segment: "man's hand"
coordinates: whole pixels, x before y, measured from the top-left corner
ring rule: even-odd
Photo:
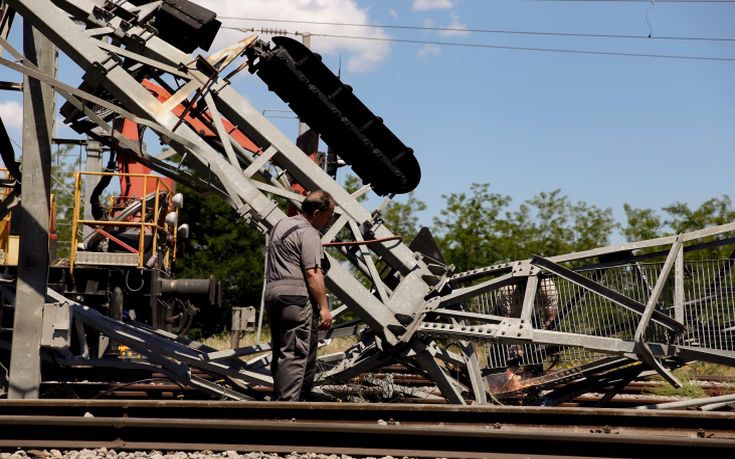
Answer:
[[[320,312],[319,329],[326,330],[331,327],[333,318],[329,309],[327,300],[323,274],[319,267],[305,269],[304,274],[308,290],[315,303],[319,308]]]
[[[331,312],[328,308],[320,308],[320,317],[319,328],[322,330],[327,330],[331,328],[332,322],[333,320]]]

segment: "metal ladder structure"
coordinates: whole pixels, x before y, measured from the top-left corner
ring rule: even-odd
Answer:
[[[1,45],[14,59],[0,58],[1,64],[49,86],[68,102],[62,110],[69,125],[103,144],[113,145],[159,173],[222,196],[245,221],[265,232],[286,216],[278,201],[298,205],[304,196],[291,190],[294,181],[307,190],[324,189],[336,199],[336,220],[322,237],[327,244],[342,234],[355,241],[379,241],[354,250],[339,248],[342,258],[330,253],[331,269],[326,277],[327,287],[342,305],[333,312],[337,319],[348,310],[360,319],[329,334],[358,334],[357,344],[320,359],[319,385],[345,381],[397,361],[430,377],[446,400],[454,404],[491,403],[504,394],[532,388],[544,391],[533,403],[554,405],[599,387],[618,388],[645,371],[654,370],[674,385],[680,384],[671,370],[696,359],[735,366],[735,283],[731,260],[698,261],[696,253],[735,244],[735,223],[681,235],[546,258],[538,257],[457,273],[426,251],[414,251],[381,221],[381,208],[368,210],[356,198],[370,190],[389,198],[417,187],[421,172],[412,153],[314,55],[295,41],[279,36],[270,45],[253,36],[208,56],[193,57],[164,39],[165,33],[153,25],[163,2],[95,0],[6,0],[6,4],[40,32],[81,69],[82,82],[65,83],[40,70],[3,39]],[[244,360],[267,346],[219,351],[137,324],[118,322],[54,294],[55,307],[69,312],[56,315],[98,331],[146,356],[145,363],[178,380],[233,399],[251,398],[253,388],[271,383],[265,356]],[[351,195],[231,87],[229,79],[244,68],[257,75],[330,145],[367,185]],[[114,119],[123,117],[153,132],[177,154],[153,155],[112,128]],[[517,386],[493,388],[492,376],[511,365],[542,366],[541,372]],[[171,111],[181,103],[207,121],[219,138],[213,142]],[[60,355],[53,360],[71,365],[87,358],[104,367],[101,359],[70,352],[68,338],[43,351]],[[520,314],[510,314],[498,305],[499,294],[521,292]],[[162,102],[141,83],[151,78],[176,90],[170,99]],[[257,146],[256,153],[243,148],[224,126],[230,122]],[[192,376],[191,367],[227,377],[226,383],[208,382]],[[541,296],[550,287],[555,307],[554,317],[544,316]],[[556,371],[548,371],[549,362],[575,362]],[[84,331],[84,326],[58,325],[58,329]]]

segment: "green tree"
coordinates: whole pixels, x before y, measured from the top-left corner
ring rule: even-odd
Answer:
[[[359,190],[362,186],[362,180],[358,177],[354,175],[349,175],[345,178],[345,182],[343,186],[346,191],[350,193],[354,193]],[[367,198],[367,194],[363,194],[357,198],[357,202],[364,202]]]
[[[447,261],[461,270],[502,262],[527,258],[534,254],[546,256],[589,249],[607,244],[609,238],[616,226],[611,209],[601,209],[583,202],[573,203],[557,189],[549,193],[543,192],[524,202],[514,211],[508,208],[511,203],[511,197],[489,192],[489,184],[471,184],[470,193],[455,193],[444,196],[446,204],[439,218],[434,219],[434,228]]]
[[[409,243],[415,236],[419,230],[418,225],[419,218],[418,214],[427,208],[426,204],[415,196],[414,192],[411,192],[407,195],[398,197],[393,199],[386,207],[383,213],[382,218],[388,228],[394,233],[403,237],[404,242]],[[344,188],[352,194],[362,187],[361,179],[353,175],[348,175],[345,180]],[[364,202],[367,198],[367,194],[363,194],[357,198],[358,202]]]
[[[412,240],[418,232],[418,224],[419,218],[417,213],[424,211],[427,205],[422,201],[415,197],[414,193],[412,192],[405,197],[405,203],[395,199],[389,203],[383,215],[383,219],[389,229],[396,234],[402,236],[404,241],[408,243]]]
[[[573,203],[557,189],[549,193],[543,192],[528,200],[511,217],[521,234],[525,234],[526,242],[520,244],[524,252],[545,256],[591,249],[597,247],[607,245],[610,235],[616,227],[611,209],[600,209],[584,202]]]
[[[56,227],[57,247],[56,258],[65,258],[69,256],[73,215],[75,178],[74,171],[78,166],[77,159],[70,160],[72,145],[62,145],[52,152],[51,183],[51,192],[54,197],[54,214]],[[84,202],[81,201],[80,218],[83,218]]]
[[[500,217],[512,199],[508,196],[489,192],[489,184],[481,184],[475,183],[470,186],[470,194],[464,193],[453,193],[443,196],[446,201],[445,207],[440,212],[441,217],[434,217],[434,233],[445,258],[450,263],[454,264],[460,271],[493,263],[505,256],[508,250],[506,240],[499,239]]]
[[[656,238],[662,236],[664,223],[660,216],[654,211],[650,209],[643,209],[635,208],[626,203],[624,209],[626,216],[627,224],[623,227],[622,231],[627,241],[632,242]]]
[[[623,231],[629,241],[644,240],[664,236],[695,231],[712,226],[721,225],[735,221],[735,212],[731,198],[727,194],[719,198],[712,198],[704,202],[697,208],[692,210],[687,203],[676,202],[661,209],[667,215],[664,219],[651,209],[637,209],[625,203],[624,207],[627,221]]]
[[[696,210],[691,210],[686,203],[676,202],[668,206],[663,209],[669,216],[665,222],[675,234],[689,232],[705,228],[710,226],[721,225],[735,221],[735,210],[733,210],[732,202],[729,196],[724,195],[720,198],[712,198],[704,202]]]
[[[661,209],[666,217],[661,217],[654,211],[650,209],[636,209],[625,203],[624,207],[627,221],[623,231],[628,241],[637,241],[690,232],[735,221],[735,213],[731,199],[726,194],[721,197],[709,199],[693,210],[686,203],[676,202]],[[691,257],[702,259],[707,259],[732,258],[734,253],[731,246],[727,246],[695,252]]]
[[[701,204],[698,208],[691,210],[687,204],[677,202],[663,209],[668,215],[666,222],[673,234],[677,234],[699,230],[707,227],[725,224],[735,221],[735,210],[733,210],[732,202],[729,196],[725,195],[720,198],[712,198]],[[735,258],[735,252],[730,244],[722,247],[715,247],[693,253],[689,258],[708,259]]]
[[[185,195],[185,203],[180,215],[180,222],[190,224],[190,235],[183,249],[178,252],[174,270],[177,278],[207,278],[213,273],[222,284],[223,305],[218,311],[203,311],[200,317],[203,335],[208,335],[221,331],[228,324],[232,306],[256,306],[260,305],[264,259],[264,235],[248,224],[219,196],[199,192],[179,183],[177,190]]]

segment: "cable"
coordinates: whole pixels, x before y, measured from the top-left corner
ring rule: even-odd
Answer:
[[[342,35],[321,33],[311,33],[312,37],[336,38],[375,41],[404,43],[415,44],[459,47],[527,51],[596,55],[610,56],[633,57],[661,58],[666,59],[695,60],[735,62],[735,58],[700,56],[669,55],[657,54],[594,51],[554,48],[526,47],[484,44],[453,42],[448,42],[424,40],[417,40],[390,38],[373,37]],[[227,29],[238,30],[244,32],[257,32],[257,29],[251,29],[227,27],[222,27]]]
[[[325,34],[312,34],[312,36],[318,36],[336,38],[369,40],[376,41],[394,42],[420,44],[431,44],[441,46],[447,46],[477,48],[498,49],[526,51],[548,52],[595,55],[657,58],[690,60],[697,60],[718,61],[735,62],[735,58],[699,56],[666,55],[658,54],[593,51],[552,48],[526,47],[481,44],[414,40],[371,37],[362,37],[341,35]]]
[[[730,4],[735,3],[735,0],[527,0],[525,1],[546,2],[576,2],[581,3],[585,2],[594,3],[604,3],[602,2],[611,3],[671,3],[694,4],[702,3],[703,4]]]
[[[639,39],[656,40],[697,41],[730,42],[735,42],[735,38],[705,37],[650,36],[642,35],[607,34],[552,32],[519,31],[496,29],[478,29],[443,27],[410,26],[406,25],[367,24],[332,22],[257,18],[219,16],[219,19],[230,20],[237,20],[259,22],[273,22],[318,25],[392,29],[405,30],[452,32],[522,35],[543,36],[551,36],[585,38]]]
[[[20,144],[10,136],[8,136],[9,140],[17,147],[21,150],[21,154],[22,152],[22,145]]]
[[[397,240],[402,242],[402,236],[391,236],[386,238],[366,240],[360,241],[351,241],[323,243],[322,245],[325,247],[356,246],[357,245],[368,245],[380,243]]]
[[[120,389],[131,386],[131,385],[156,382],[163,381],[172,382],[178,386],[179,386],[180,390],[185,390],[185,386],[179,382],[172,378],[166,377],[151,377],[153,378],[148,378],[130,382],[117,384],[103,391],[92,397],[92,399],[96,399],[100,397],[108,394]]]

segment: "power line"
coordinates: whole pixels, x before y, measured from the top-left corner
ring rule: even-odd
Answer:
[[[628,3],[680,3],[693,4],[700,3],[704,4],[711,3],[735,3],[735,0],[531,0],[529,1],[546,2],[585,2]]]
[[[585,38],[641,39],[652,40],[702,41],[725,42],[735,42],[735,38],[705,37],[654,36],[640,35],[606,34],[551,32],[517,31],[513,30],[473,28],[435,27],[402,25],[368,24],[318,21],[293,20],[264,18],[221,16],[218,19],[260,22],[274,22],[300,24],[337,26],[406,30],[472,33],[502,34],[544,36],[551,36]],[[557,0],[561,1],[613,1],[611,0]],[[735,0],[730,0],[733,4]]]
[[[735,62],[735,58],[717,57],[672,55],[597,51],[554,48],[528,47],[484,44],[419,40],[359,36],[317,33],[309,33],[313,37],[335,38],[374,41],[389,42],[429,45],[459,47],[527,51],[546,52],[576,54],[597,55],[631,57],[640,57],[687,60],[695,60],[716,61]],[[259,30],[254,28],[247,29],[245,28],[223,27],[223,28],[247,32],[259,32]],[[290,32],[280,30],[278,33],[297,35],[302,35],[302,33]],[[270,33],[271,31],[264,29],[260,29],[260,33]]]

